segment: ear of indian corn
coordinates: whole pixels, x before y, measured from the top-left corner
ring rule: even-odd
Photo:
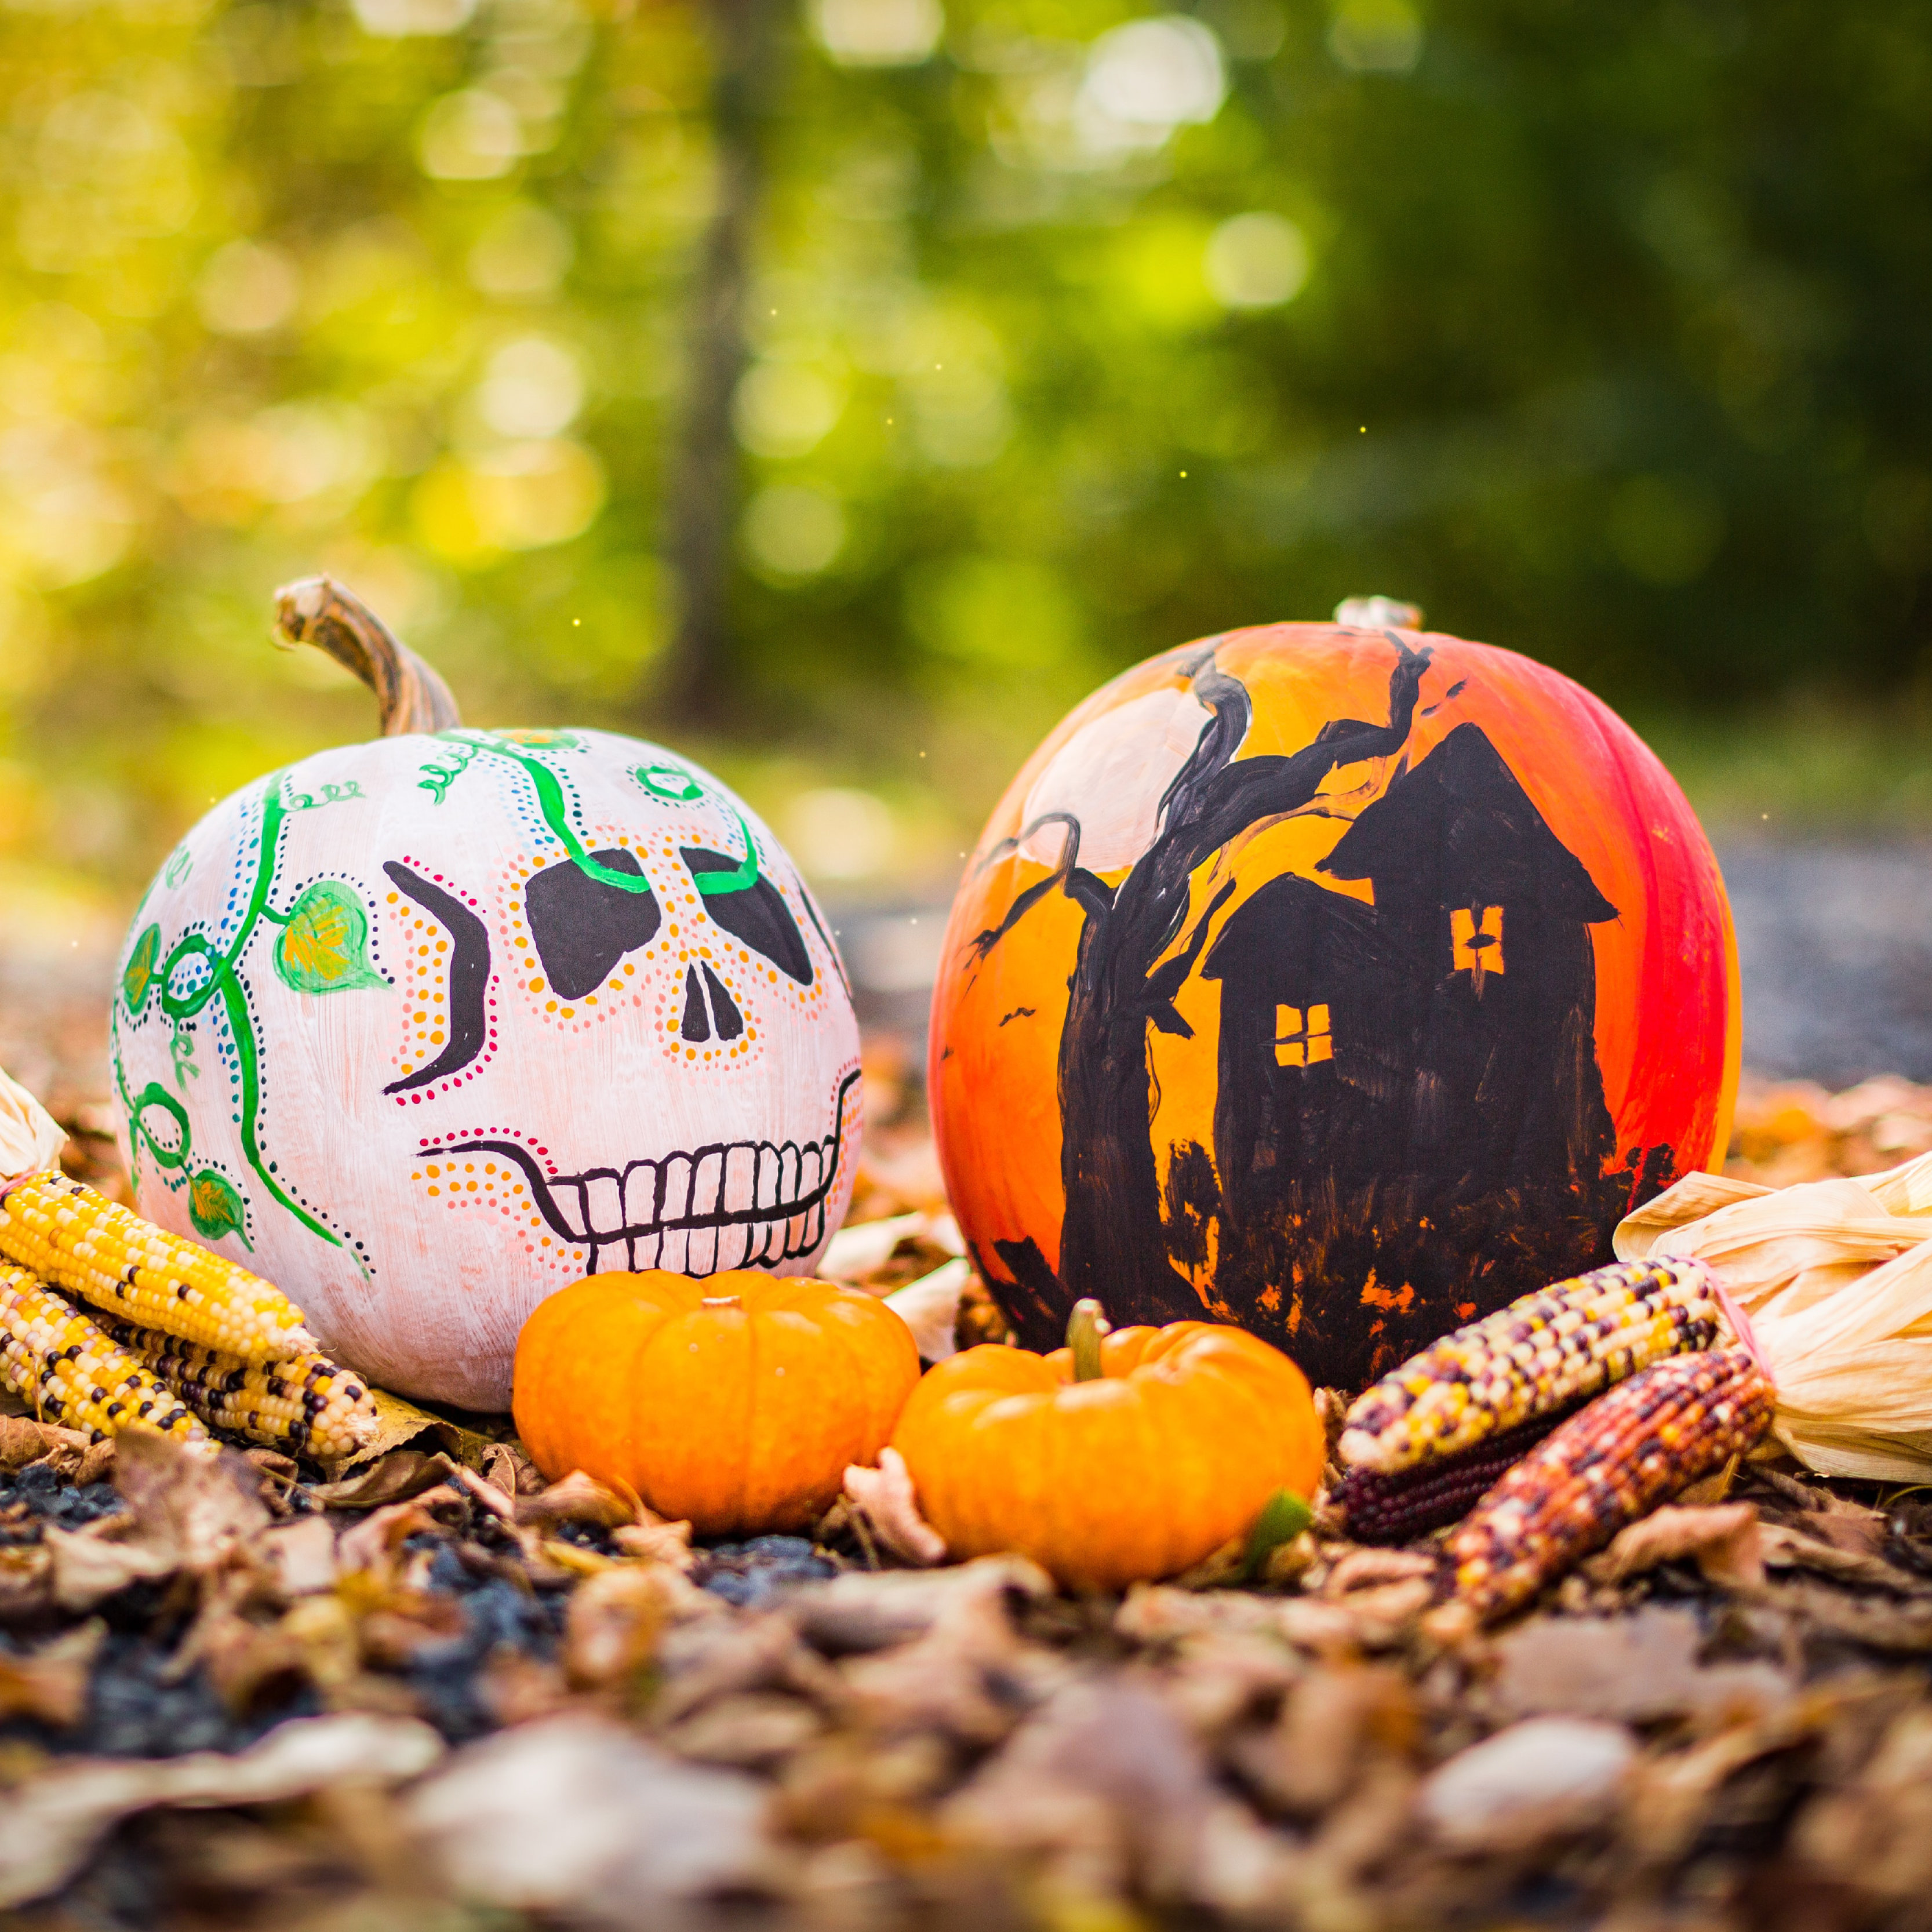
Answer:
[[[249,1364],[237,1356],[182,1342],[179,1338],[104,1315],[100,1324],[119,1344],[174,1391],[207,1424],[257,1442],[331,1463],[352,1456],[371,1438],[379,1423],[374,1403],[364,1379],[317,1353],[268,1364]]]
[[[1474,1448],[1388,1474],[1363,1467],[1348,1470],[1329,1495],[1328,1502],[1342,1512],[1347,1535],[1354,1541],[1374,1545],[1394,1545],[1412,1540],[1462,1517],[1505,1472],[1557,1426],[1561,1414],[1535,1419],[1480,1441]]]
[[[1720,1313],[1712,1276],[1700,1262],[1667,1258],[1609,1265],[1523,1296],[1496,1313],[1446,1336],[1372,1386],[1351,1406],[1337,1451],[1345,1465],[1389,1473],[1459,1452],[1540,1416],[1552,1415],[1664,1358],[1709,1347],[1719,1338]]]
[[[150,1223],[86,1185],[51,1171],[22,1179],[0,1194],[0,1256],[116,1316],[255,1364],[312,1354],[317,1346],[299,1310],[278,1288],[224,1258]]]
[[[96,1442],[130,1427],[145,1426],[182,1442],[213,1446],[203,1428],[178,1396],[103,1330],[23,1268],[0,1264],[0,1380],[34,1406],[40,1419],[87,1432]]]
[[[1546,1583],[1611,1539],[1618,1528],[1755,1443],[1771,1426],[1775,1392],[1742,1346],[1682,1355],[1645,1370],[1580,1410],[1506,1472],[1448,1540],[1456,1594],[1486,1621],[1526,1603]]]

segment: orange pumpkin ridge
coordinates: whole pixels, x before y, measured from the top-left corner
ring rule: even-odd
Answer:
[[[524,1324],[517,1348],[512,1408],[518,1430],[537,1467],[553,1480],[578,1468],[604,1480],[628,1484],[650,1508],[709,1538],[808,1528],[838,1496],[847,1465],[874,1462],[920,1373],[916,1347],[904,1321],[874,1298],[825,1282],[736,1270],[701,1280],[658,1271],[593,1276],[546,1299]]]
[[[1042,1357],[1010,1347],[976,1347],[927,1372],[906,1404],[891,1437],[913,1478],[921,1511],[957,1558],[1013,1550],[1035,1559],[1068,1588],[1110,1589],[1183,1571],[1248,1529],[1277,1490],[1312,1496],[1325,1459],[1325,1438],[1306,1378],[1290,1359],[1253,1336],[1226,1326],[1194,1322],[1118,1330],[1102,1342],[1100,1378],[1076,1383],[1066,1349]]]

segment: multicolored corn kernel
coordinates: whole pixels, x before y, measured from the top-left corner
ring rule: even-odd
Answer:
[[[251,1364],[239,1357],[184,1342],[176,1337],[104,1315],[100,1326],[172,1390],[207,1424],[254,1442],[328,1463],[344,1460],[367,1444],[379,1424],[374,1400],[364,1379],[315,1352],[270,1364]]]
[[[185,1443],[214,1447],[200,1424],[180,1399],[103,1330],[23,1268],[0,1263],[0,1380],[32,1406],[40,1419],[86,1432],[96,1442],[133,1426],[148,1428]]]
[[[1517,1607],[1613,1537],[1620,1528],[1755,1444],[1772,1424],[1775,1393],[1743,1347],[1680,1355],[1642,1371],[1570,1417],[1503,1475],[1447,1542],[1456,1594],[1485,1621]]]
[[[1354,1541],[1376,1546],[1407,1543],[1461,1518],[1513,1464],[1550,1434],[1563,1418],[1561,1414],[1539,1418],[1480,1442],[1474,1448],[1388,1474],[1364,1468],[1352,1468],[1329,1494],[1328,1502],[1341,1512],[1347,1535]]]
[[[1460,1452],[1535,1418],[1553,1414],[1662,1359],[1708,1348],[1720,1336],[1720,1313],[1710,1273],[1695,1260],[1667,1259],[1611,1264],[1525,1295],[1498,1312],[1446,1336],[1372,1386],[1352,1405],[1337,1449],[1344,1465],[1390,1473]]]
[[[224,1258],[153,1225],[82,1183],[50,1171],[23,1178],[0,1193],[0,1256],[113,1315],[256,1364],[284,1360],[312,1353],[317,1346],[299,1310],[278,1288]]]

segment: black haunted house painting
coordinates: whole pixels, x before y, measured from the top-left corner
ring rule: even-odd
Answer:
[[[1078,865],[1078,826],[1067,818],[1061,863],[974,943],[982,958],[1042,896],[1062,892],[1085,910],[1058,1061],[1066,1207],[1058,1274],[1028,1239],[980,1257],[1030,1347],[1054,1346],[1075,1299],[1094,1295],[1116,1323],[1198,1318],[1208,1311],[1188,1274],[1214,1256],[1213,1309],[1286,1347],[1316,1382],[1355,1387],[1446,1330],[1546,1282],[1604,1262],[1615,1220],[1669,1178],[1671,1150],[1639,1150],[1622,1167],[1595,1054],[1593,926],[1618,916],[1578,859],[1562,844],[1479,726],[1462,723],[1361,810],[1319,869],[1337,885],[1282,874],[1255,891],[1206,945],[1211,922],[1236,888],[1229,880],[1186,933],[1191,874],[1241,833],[1292,813],[1330,808],[1317,795],[1332,772],[1406,751],[1430,654],[1394,636],[1388,724],[1333,720],[1299,753],[1237,760],[1252,715],[1250,694],[1204,650],[1185,669],[1210,722],[1166,796],[1154,844],[1114,887]],[[1214,1149],[1177,1148],[1163,1187],[1154,1150],[1148,1028],[1192,1036],[1174,997],[1194,971],[1221,988]],[[1340,888],[1366,881],[1372,902]]]

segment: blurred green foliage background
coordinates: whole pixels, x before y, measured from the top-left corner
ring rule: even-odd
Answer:
[[[111,918],[210,798],[290,757],[372,729],[373,707],[319,658],[279,655],[266,637],[272,586],[316,568],[337,572],[442,668],[476,723],[598,722],[671,737],[742,784],[821,880],[845,891],[942,890],[981,813],[1058,713],[1113,670],[1187,637],[1378,592],[1420,601],[1435,624],[1543,656],[1624,708],[1720,820],[1754,825],[1831,816],[1916,826],[1932,815],[1932,778],[1919,752],[1932,618],[1932,8],[1918,1],[1209,0],[1166,14],[1112,0],[10,0],[0,21],[0,915],[12,928]]]

